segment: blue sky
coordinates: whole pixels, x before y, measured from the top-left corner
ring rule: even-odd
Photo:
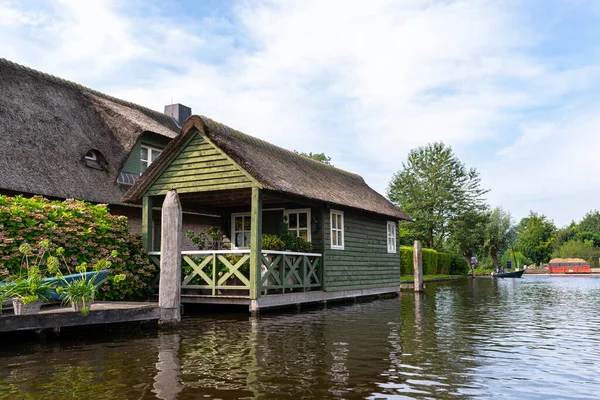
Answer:
[[[445,141],[468,166],[479,169],[491,206],[503,206],[517,221],[532,210],[548,215],[559,226],[580,218],[589,210],[599,208],[600,182],[596,157],[600,150],[600,17],[600,1],[521,0],[490,1],[480,0],[372,0],[368,2],[343,0],[246,1],[12,1],[0,0],[0,56],[158,110],[173,100],[192,107],[194,113],[203,114],[238,129],[290,149],[328,153],[335,165],[361,174],[371,186],[383,194],[394,172],[400,169],[410,149],[435,141]]]

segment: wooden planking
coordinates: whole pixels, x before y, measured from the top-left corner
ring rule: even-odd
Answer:
[[[188,142],[186,146],[157,178],[148,190],[146,195],[165,194],[169,189],[174,189],[181,193],[189,193],[216,190],[226,190],[252,186],[253,181],[245,172],[211,143],[202,136],[198,134]]]
[[[326,262],[325,275],[327,291],[331,291],[399,285],[400,269],[400,257],[398,253],[393,254],[387,253],[387,221],[383,219],[378,219],[357,211],[344,210],[344,250],[334,250],[330,248],[330,214],[326,211],[324,231],[324,258]]]
[[[194,163],[199,163],[213,161],[224,161],[228,162],[228,165],[231,165],[231,161],[230,161],[225,157],[222,155],[217,155],[213,156],[207,156],[197,160],[185,158],[178,158],[173,161],[169,166],[191,165]]]
[[[222,180],[226,178],[242,178],[244,182],[248,179],[239,170],[235,169],[236,170],[231,170],[206,172],[202,172],[194,174],[175,176],[166,177],[162,176],[154,183],[159,186],[164,184],[175,183],[180,183],[195,182],[211,180]]]
[[[252,183],[247,183],[235,184],[224,184],[217,186],[193,187],[188,187],[176,189],[179,194],[188,193],[192,193],[211,192],[217,190],[226,190],[243,189],[247,189],[252,187]],[[151,196],[163,195],[167,193],[169,189],[152,189],[147,192],[146,195]]]

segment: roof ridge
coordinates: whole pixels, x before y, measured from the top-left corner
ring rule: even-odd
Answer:
[[[235,136],[244,141],[259,145],[272,151],[275,151],[286,155],[290,155],[298,160],[311,162],[316,166],[320,168],[331,169],[335,171],[357,179],[364,180],[360,175],[334,166],[329,164],[326,164],[306,156],[300,154],[247,134],[232,128],[203,115],[200,116],[207,126],[211,129],[217,130],[223,133]]]
[[[105,99],[146,113],[154,114],[155,116],[168,117],[167,115],[158,111],[124,100],[111,96],[75,82],[28,67],[9,60],[5,58],[0,57],[0,66],[2,65],[26,72],[51,81],[67,85],[68,86]]]

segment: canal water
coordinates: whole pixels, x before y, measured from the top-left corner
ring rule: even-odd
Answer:
[[[257,320],[242,314],[224,316],[215,314],[186,317],[180,330],[162,333],[133,331],[85,335],[72,339],[14,344],[5,342],[0,345],[0,399],[217,399],[257,398],[272,399],[330,398],[365,399],[392,398],[418,398],[597,399],[600,392],[600,278],[527,276],[521,279],[496,280],[485,278],[430,284],[424,294],[403,293],[396,298],[289,313],[266,314]]]

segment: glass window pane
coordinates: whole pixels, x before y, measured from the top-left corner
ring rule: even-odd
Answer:
[[[242,240],[243,238],[242,233],[237,233],[235,236],[235,246],[238,247],[243,247],[244,245]]]
[[[337,224],[337,219],[335,214],[332,214],[331,223],[331,225],[332,229],[336,229],[337,227],[336,222]]]
[[[156,150],[152,150],[152,160],[151,160],[152,162],[156,160],[161,153],[161,151]]]
[[[298,214],[294,213],[290,214],[289,215],[288,224],[290,228],[297,228],[298,226]]]
[[[299,213],[299,227],[302,228],[307,228],[307,213]]]
[[[241,231],[242,229],[242,225],[243,217],[235,217],[235,231]]]
[[[246,216],[245,218],[244,216],[244,231],[250,231],[251,229],[251,218],[250,216]]]
[[[148,149],[143,147],[141,149],[141,160],[148,160]]]
[[[338,245],[337,236],[337,232],[338,231],[334,230],[332,232],[332,245],[336,246]]]
[[[244,232],[244,247],[248,247],[250,242],[250,232]]]
[[[340,214],[337,215],[338,221],[338,229],[343,229],[342,222],[342,215]]]
[[[299,236],[305,240],[308,240],[308,231],[306,230],[302,230],[302,229],[298,231],[299,235],[297,236]]]

